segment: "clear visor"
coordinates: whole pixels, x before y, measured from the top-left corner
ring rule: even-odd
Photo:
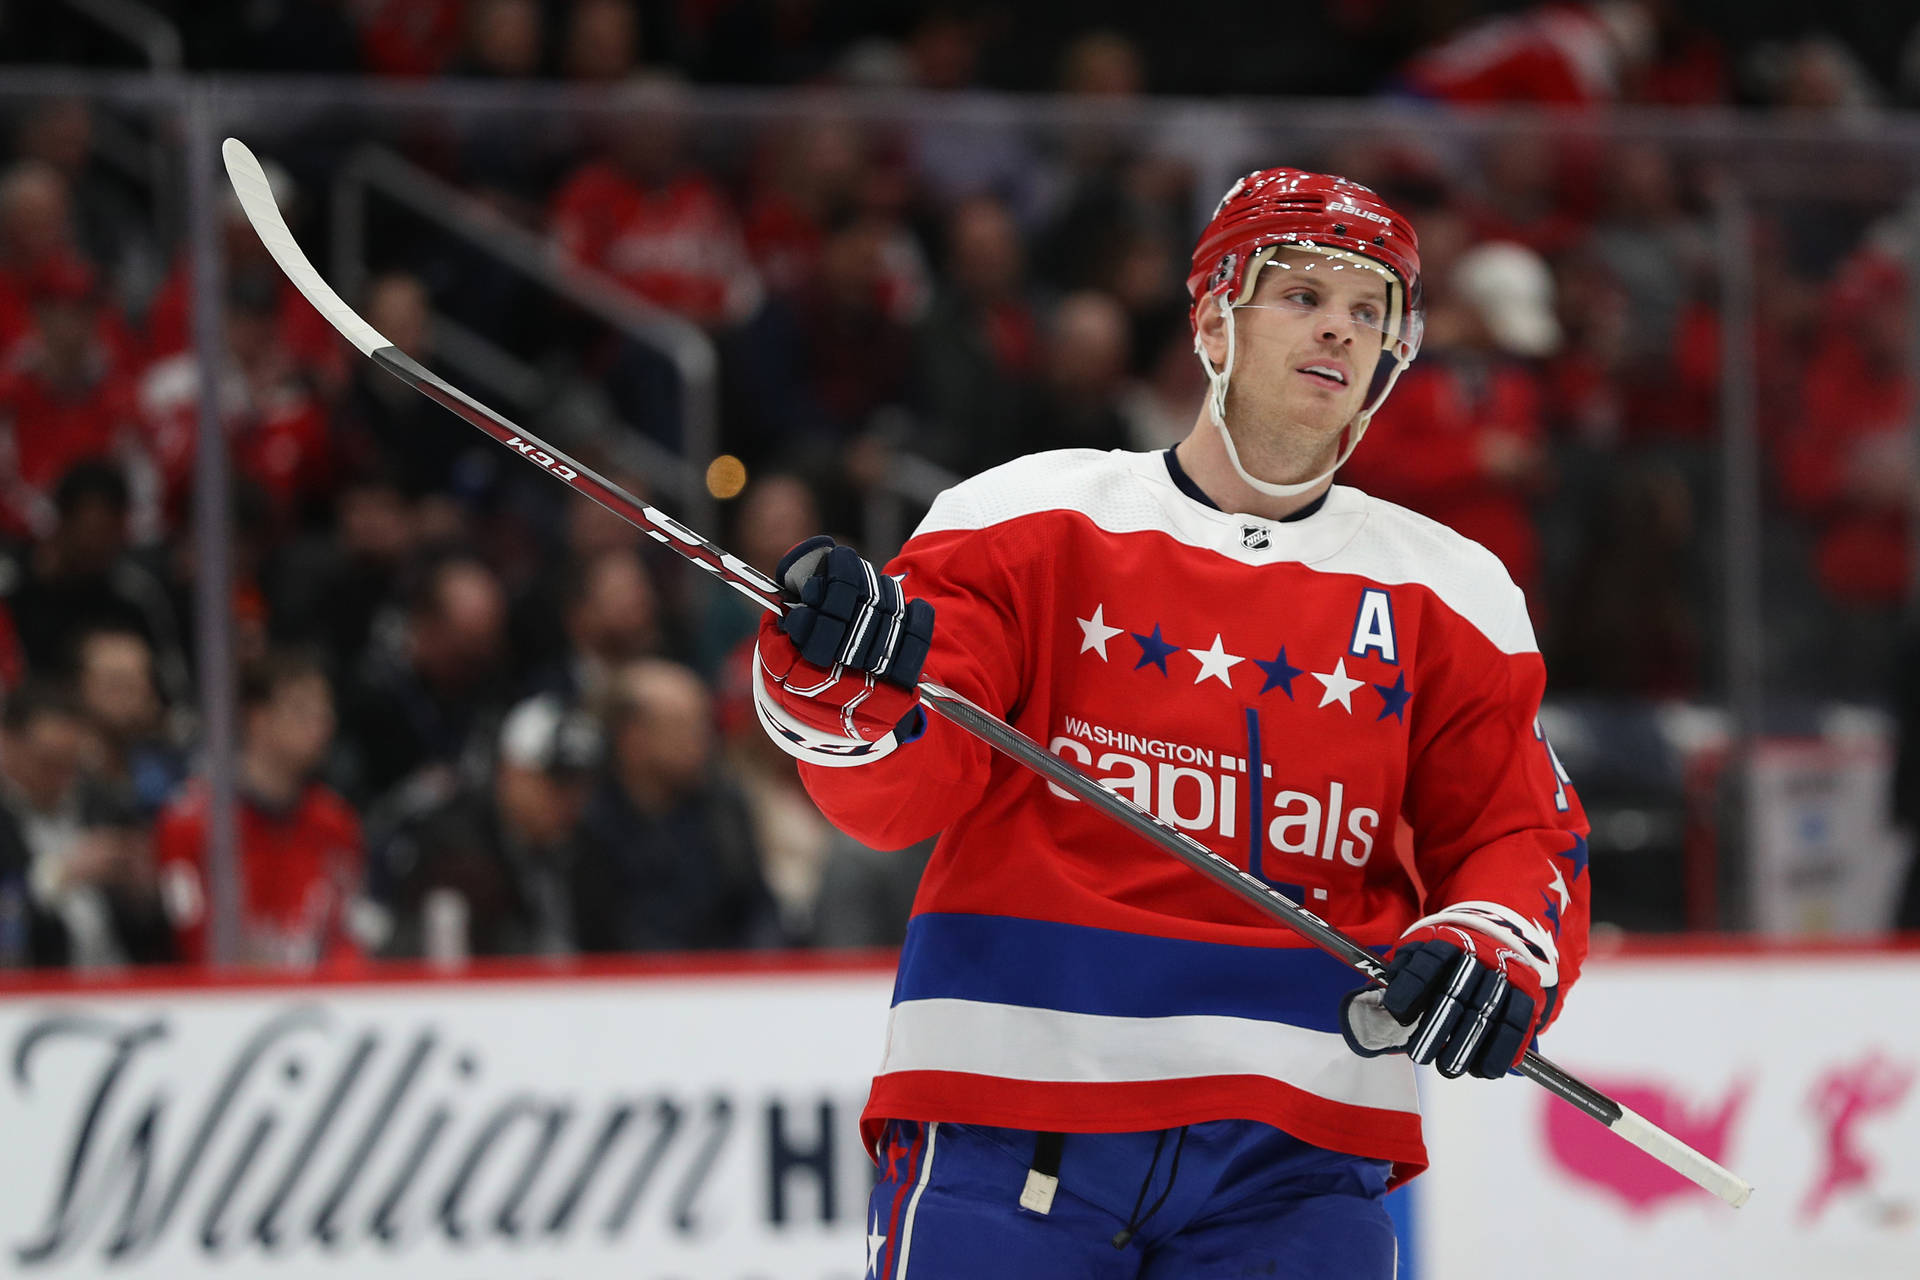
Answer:
[[[1238,302],[1234,310],[1290,312],[1305,317],[1325,317],[1338,325],[1351,325],[1360,341],[1370,340],[1388,350],[1401,339],[1402,291],[1398,279],[1389,269],[1359,255],[1312,246],[1288,245],[1262,248],[1250,265],[1241,296],[1252,297],[1255,285],[1262,285],[1259,302]],[[1280,248],[1306,251],[1282,257],[1276,255]]]

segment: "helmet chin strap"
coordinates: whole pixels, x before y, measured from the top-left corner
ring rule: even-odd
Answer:
[[[1308,493],[1331,478],[1351,455],[1365,433],[1376,405],[1362,410],[1346,428],[1348,440],[1331,468],[1316,477],[1299,483],[1283,484],[1262,480],[1250,474],[1241,462],[1233,439],[1225,421],[1227,391],[1235,360],[1235,322],[1233,305],[1223,300],[1218,303],[1225,319],[1226,357],[1222,368],[1216,370],[1197,333],[1195,337],[1195,350],[1205,369],[1210,388],[1208,400],[1210,418],[1218,431],[1231,466],[1243,482],[1261,494],[1274,497],[1293,497]]]

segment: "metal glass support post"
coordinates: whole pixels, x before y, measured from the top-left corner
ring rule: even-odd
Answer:
[[[1756,376],[1757,368],[1751,217],[1746,197],[1734,179],[1724,176],[1713,195],[1723,330],[1721,408],[1722,518],[1726,578],[1723,613],[1727,700],[1731,733],[1725,777],[1729,806],[1733,831],[1745,833],[1751,782],[1751,764],[1764,706],[1762,583],[1763,561]],[[1754,917],[1744,835],[1737,841],[1719,840],[1721,926],[1745,927]]]
[[[235,646],[232,613],[230,484],[226,436],[219,396],[225,366],[224,279],[219,232],[223,180],[217,167],[220,133],[216,108],[218,89],[207,81],[192,81],[184,94],[184,130],[187,158],[187,221],[193,285],[192,317],[200,390],[192,512],[195,557],[195,627],[204,781],[209,790],[206,860],[208,879],[209,955],[215,965],[231,965],[239,961],[241,884],[238,852]]]

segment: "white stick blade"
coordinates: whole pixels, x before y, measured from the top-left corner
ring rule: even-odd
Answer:
[[[331,325],[365,354],[393,345],[352,310],[318,274],[291,234],[275,202],[265,173],[252,151],[236,138],[228,137],[221,148],[228,175],[246,217],[286,276]]]

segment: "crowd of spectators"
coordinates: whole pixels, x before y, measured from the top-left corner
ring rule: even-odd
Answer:
[[[1337,0],[1296,7],[1281,24],[1255,0],[1216,0],[1202,11],[1059,0],[1044,6],[1018,6],[1007,0],[350,0],[150,0],[142,7],[174,24],[190,68],[410,77],[461,76],[506,80],[551,77],[604,85],[642,67],[672,69],[699,83],[777,86],[845,82],[1032,91],[1094,84],[1180,94],[1276,94],[1349,97],[1408,90],[1458,101],[1815,103],[1835,97],[1909,105],[1920,98],[1920,60],[1911,8],[1878,0],[1831,0],[1814,11],[1800,0],[1454,0]],[[7,12],[0,23],[12,61],[137,66],[139,51],[97,24],[58,5],[29,5]],[[1083,39],[1086,32],[1124,24],[1124,56]]]
[[[140,188],[95,145],[100,107],[52,98],[19,105],[0,172],[0,967],[202,960],[215,908],[192,621],[198,564],[191,528],[202,405],[212,395],[233,470],[230,606],[237,652],[241,955],[280,968],[387,955],[425,958],[896,943],[926,850],[864,850],[826,824],[756,723],[746,689],[753,609],[363,361],[292,291],[234,208],[222,231],[223,385],[207,388],[193,347],[192,265]],[[383,75],[545,76],[621,85],[616,110],[547,129],[495,117],[389,132],[385,141],[549,242],[553,255],[705,330],[722,356],[721,443],[751,479],[723,509],[720,540],[765,570],[799,538],[826,528],[883,556],[865,512],[905,453],[963,475],[1040,448],[1166,448],[1192,427],[1204,385],[1186,324],[1186,257],[1206,196],[1174,130],[1079,127],[1052,134],[928,118],[896,127],[809,104],[714,140],[683,81],[986,84],[996,10],[941,7],[842,30],[839,6],[444,0],[436,4],[256,6],[255,49]],[[1531,597],[1557,691],[1636,699],[1713,696],[1711,556],[1722,345],[1714,234],[1703,177],[1657,143],[1507,130],[1465,157],[1403,137],[1283,156],[1260,138],[1248,159],[1334,169],[1376,184],[1420,229],[1426,273],[1427,343],[1342,479],[1441,519],[1493,548]],[[1771,590],[1781,594],[1780,662],[1839,640],[1838,694],[1876,694],[1910,576],[1912,347],[1902,245],[1870,207],[1808,225],[1763,209],[1755,281]],[[1723,103],[1748,90],[1724,43],[1665,3],[1520,10],[1403,49],[1369,82],[1385,92],[1459,101]],[[679,387],[658,355],[533,295],[470,248],[412,237],[354,299],[376,328],[432,364],[437,314],[450,316],[598,406],[567,443],[634,492],[650,491],[619,438],[637,430],[679,450]],[[1149,41],[1101,30],[1062,43],[1053,86],[1094,106],[1139,96],[1169,72]],[[1843,114],[1880,95],[1841,45],[1781,45],[1763,92],[1784,108]],[[309,245],[325,213],[324,142],[290,137],[273,174]],[[1382,5],[1333,5],[1305,26],[1375,56]]]

